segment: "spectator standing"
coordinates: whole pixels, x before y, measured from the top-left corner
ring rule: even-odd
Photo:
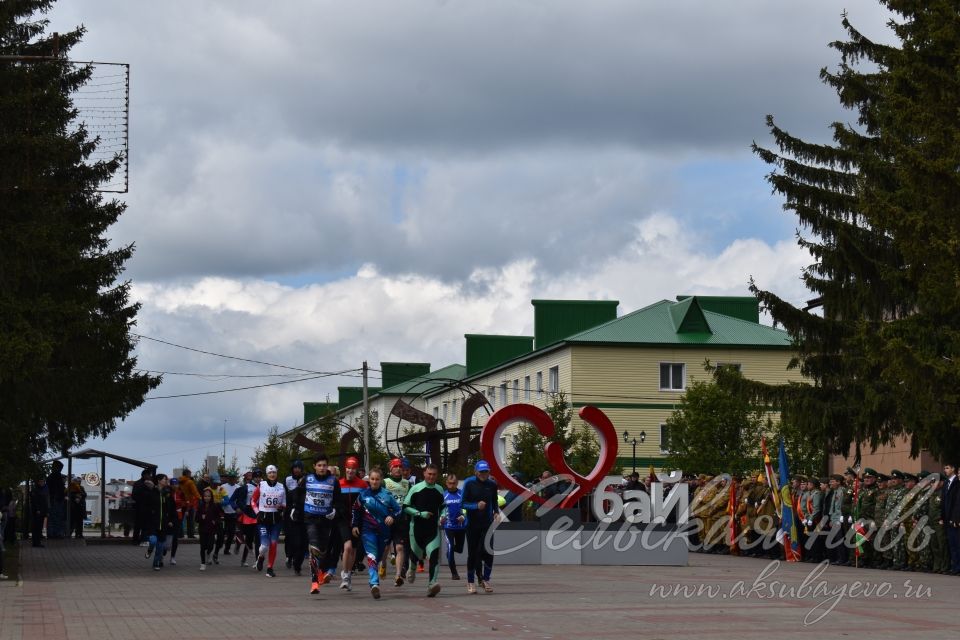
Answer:
[[[83,537],[83,524],[86,514],[86,504],[87,494],[81,483],[81,477],[75,477],[70,483],[68,491],[68,500],[70,507],[70,526],[68,532],[68,537],[72,535],[79,539]]]
[[[134,504],[134,516],[133,543],[143,546],[147,545],[146,538],[143,534],[143,529],[147,526],[146,522],[149,516],[150,506],[148,503],[149,492],[146,486],[147,481],[153,486],[150,469],[143,469],[139,480],[135,481],[132,486],[131,498]]]
[[[42,540],[42,533],[44,524],[44,520],[48,517],[50,505],[49,494],[45,477],[39,477],[31,493],[30,503],[32,520],[31,525],[32,547],[43,547]]]
[[[66,508],[65,477],[62,472],[63,463],[58,460],[53,462],[52,471],[46,479],[50,504],[49,509],[47,527],[47,538],[52,539],[58,539],[64,537],[65,514]]]

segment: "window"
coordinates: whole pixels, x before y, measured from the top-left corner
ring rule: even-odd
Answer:
[[[433,415],[434,419],[438,419],[439,417],[439,407],[436,407],[436,405],[433,409]]]
[[[740,363],[718,362],[716,365],[717,368],[726,367],[732,368],[739,372],[743,371],[742,370],[742,366]]]
[[[660,390],[676,391],[685,389],[685,365],[682,363],[660,363]]]
[[[448,411],[449,407],[447,403],[443,403],[443,422],[446,424],[448,417]]]
[[[555,393],[559,392],[559,368],[560,367],[556,366],[549,369],[549,389],[551,393]]]
[[[487,392],[488,400],[492,408],[496,408],[496,401],[495,388],[491,386],[487,388]]]
[[[455,422],[457,421],[458,400],[454,399],[452,402],[451,416],[451,420]]]
[[[524,399],[527,401],[531,400],[531,379],[529,375],[524,377]]]
[[[668,424],[660,424],[660,442],[659,446],[661,454],[666,454],[670,453],[670,430]]]
[[[517,404],[520,400],[519,393],[519,379],[514,379],[513,384],[513,402]]]
[[[504,383],[500,385],[500,402],[501,406],[507,406],[507,385],[508,384]]]
[[[542,371],[538,371],[536,374],[536,396],[538,399],[541,398],[543,390],[543,378]]]

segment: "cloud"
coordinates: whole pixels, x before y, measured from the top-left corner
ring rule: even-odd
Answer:
[[[798,275],[809,258],[793,243],[770,244],[754,239],[739,239],[717,253],[705,251],[674,217],[660,212],[630,227],[627,248],[593,263],[578,276],[559,278],[532,259],[517,260],[499,268],[478,269],[462,282],[453,283],[426,276],[382,274],[368,264],[350,276],[327,283],[293,287],[259,279],[208,277],[173,283],[136,284],[134,294],[143,304],[137,332],[209,351],[324,372],[351,370],[348,375],[225,394],[148,401],[112,434],[106,447],[135,457],[188,449],[196,450],[157,457],[161,465],[174,466],[184,457],[192,465],[207,451],[220,452],[224,418],[228,419],[228,454],[237,448],[243,463],[273,424],[286,428],[300,422],[303,402],[337,398],[336,386],[361,384],[357,370],[364,359],[375,369],[380,361],[426,361],[436,368],[464,360],[464,333],[529,334],[533,328],[532,298],[600,298],[621,300],[621,315],[654,301],[684,293],[744,295],[749,276],[796,303],[806,299]],[[215,374],[288,374],[292,371],[212,357],[145,340],[138,347],[140,366],[153,370]],[[170,375],[153,395],[174,395],[281,381],[286,378],[240,379],[199,378]],[[373,373],[371,387],[380,384]]]

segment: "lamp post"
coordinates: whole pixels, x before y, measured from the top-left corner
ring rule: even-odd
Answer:
[[[639,433],[639,441],[636,437],[631,439],[628,431],[623,431],[623,438],[624,442],[632,445],[633,468],[633,472],[636,472],[636,448],[638,443],[644,443],[646,435],[644,430]]]

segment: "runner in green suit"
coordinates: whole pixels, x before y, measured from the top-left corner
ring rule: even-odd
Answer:
[[[439,555],[441,540],[439,525],[439,516],[444,506],[443,489],[436,483],[439,469],[431,463],[424,468],[424,480],[411,487],[404,500],[404,508],[410,519],[410,551],[412,555],[406,580],[412,583],[415,579],[418,559],[428,560],[429,568],[428,597],[435,597],[440,590],[438,580],[440,564]]]

